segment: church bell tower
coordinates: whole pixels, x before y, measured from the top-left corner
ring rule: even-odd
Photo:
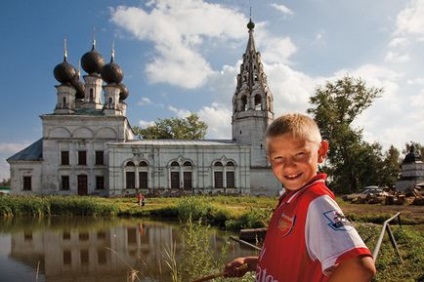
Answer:
[[[274,118],[273,105],[273,96],[267,85],[267,77],[264,71],[260,53],[256,49],[253,35],[255,25],[251,19],[247,25],[249,37],[245,53],[243,55],[243,59],[237,79],[237,85],[232,100],[233,109],[232,120],[232,137],[235,142],[251,146],[251,167],[263,167],[268,166],[264,141],[265,130]]]

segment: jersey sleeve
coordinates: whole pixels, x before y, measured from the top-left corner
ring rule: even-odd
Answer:
[[[306,247],[310,257],[313,261],[317,259],[321,262],[322,268],[324,273],[340,262],[340,258],[347,258],[359,255],[366,254],[370,255],[370,252],[356,230],[348,220],[346,219],[337,203],[328,195],[324,195],[315,199],[310,203],[307,214],[305,232]]]

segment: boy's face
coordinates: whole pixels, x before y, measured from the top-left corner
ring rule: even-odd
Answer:
[[[293,191],[299,189],[307,183],[317,174],[318,164],[324,161],[326,155],[328,150],[328,144],[325,140],[318,144],[313,142],[301,139],[294,139],[290,134],[285,134],[280,136],[268,138],[268,158],[271,164],[273,172],[279,181],[283,184],[285,189]]]

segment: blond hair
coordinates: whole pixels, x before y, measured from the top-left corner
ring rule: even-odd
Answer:
[[[289,113],[281,116],[274,120],[268,127],[266,131],[265,136],[267,140],[271,137],[275,137],[280,136],[284,134],[290,134],[293,138],[307,140],[316,143],[321,143],[322,139],[318,126],[314,120],[310,117],[306,115],[298,113]]]

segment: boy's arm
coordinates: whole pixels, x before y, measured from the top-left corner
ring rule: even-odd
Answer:
[[[330,275],[329,282],[335,282],[339,281],[346,282],[360,282],[371,281],[375,274],[376,270],[374,262],[371,256],[357,256],[352,258],[342,261],[333,271]]]

